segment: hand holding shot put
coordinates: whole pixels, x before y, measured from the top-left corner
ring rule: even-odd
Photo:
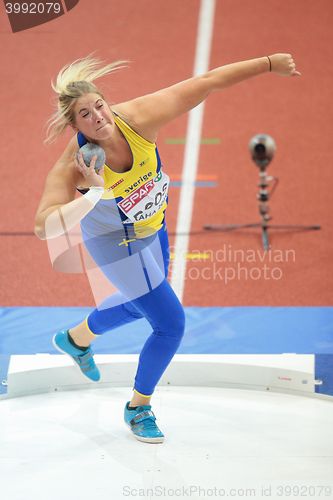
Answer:
[[[104,177],[103,179],[104,170],[105,154],[102,148],[93,144],[88,143],[77,151],[73,159],[74,171],[76,170],[79,174],[81,179],[83,180],[77,188],[80,189],[89,189],[85,196],[74,200],[61,206],[50,208],[45,220],[45,236],[49,239],[55,238],[64,234],[80,223],[83,217],[87,215],[100,199],[104,191]],[[91,153],[98,153],[93,155]]]
[[[87,186],[84,187],[89,187],[93,186],[104,187],[104,180],[103,176],[104,172],[105,152],[104,155],[104,160],[102,165],[100,161],[97,165],[98,157],[97,155],[92,156],[90,161],[90,155],[84,160],[83,152],[81,150],[88,145],[84,145],[78,152],[75,156],[74,161],[75,165],[77,169],[84,178],[86,182]],[[101,147],[100,149],[103,151]]]

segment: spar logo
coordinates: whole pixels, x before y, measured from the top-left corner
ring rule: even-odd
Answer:
[[[133,207],[134,207],[153,190],[154,186],[154,180],[150,180],[137,189],[129,196],[125,198],[125,199],[118,203],[118,205],[126,215]]]

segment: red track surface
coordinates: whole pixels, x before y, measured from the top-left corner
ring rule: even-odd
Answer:
[[[278,52],[292,52],[302,78],[287,78],[266,74],[210,96],[206,103],[202,137],[220,137],[220,144],[201,146],[198,176],[216,176],[218,184],[216,188],[201,188],[196,191],[189,251],[216,251],[223,248],[261,250],[260,232],[252,230],[233,233],[197,233],[205,223],[232,223],[257,221],[256,185],[259,172],[250,160],[247,145],[250,138],[261,131],[275,137],[278,149],[268,172],[280,178],[280,185],[271,201],[271,210],[276,224],[321,224],[322,231],[301,233],[273,232],[271,238],[273,249],[291,249],[295,251],[295,262],[266,263],[272,268],[278,266],[283,274],[280,280],[245,279],[244,275],[227,283],[214,274],[218,268],[237,267],[237,262],[204,262],[189,263],[183,304],[201,306],[265,305],[332,305],[333,276],[331,263],[333,254],[331,142],[333,68],[331,64],[333,41],[332,27],[333,7],[331,0],[295,0],[289,3],[278,0],[217,0],[210,67]],[[2,57],[3,77],[1,81],[2,138],[1,251],[1,305],[6,306],[94,306],[93,299],[86,276],[56,273],[51,267],[46,244],[32,235],[24,236],[16,233],[33,231],[34,217],[47,173],[67,143],[70,133],[51,146],[43,146],[44,124],[52,111],[50,81],[64,64],[94,51],[105,60],[127,59],[133,62],[130,68],[102,81],[102,87],[112,102],[120,102],[158,89],[192,76],[199,6],[199,0],[146,0],[100,1],[81,0],[77,7],[64,16],[39,27],[13,35],[3,10],[0,15],[1,46],[6,48]],[[175,178],[181,174],[184,146],[166,144],[167,137],[186,137],[187,116],[183,116],[163,129],[159,138],[159,149],[166,170]],[[171,188],[168,223],[170,233],[175,231],[180,188]],[[195,275],[208,268],[205,273],[210,279],[190,279],[194,265],[198,270]],[[264,265],[258,261],[240,264],[249,270]]]

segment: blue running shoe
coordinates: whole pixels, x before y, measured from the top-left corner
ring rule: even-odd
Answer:
[[[73,346],[68,339],[68,330],[63,330],[54,335],[53,340],[53,344],[56,349],[61,352],[70,356],[78,366],[84,376],[95,382],[100,381],[100,374],[99,370],[96,365],[93,358],[93,353],[90,346],[85,352]]]
[[[147,405],[139,406],[135,409],[131,409],[128,407],[130,402],[127,402],[125,406],[124,413],[124,418],[125,422],[131,429],[135,437],[139,440],[144,442],[153,443],[160,443],[164,441],[164,435],[157,426],[155,422],[156,418],[152,410],[151,409],[151,405]]]

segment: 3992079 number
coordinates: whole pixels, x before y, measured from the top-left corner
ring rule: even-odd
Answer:
[[[276,487],[276,495],[283,498],[290,497],[301,497],[314,498],[318,499],[320,497],[331,496],[333,490],[331,486],[325,485],[280,485]]]
[[[21,3],[15,2],[13,3],[8,1],[5,5],[7,15],[8,14],[51,14],[49,13],[59,14],[61,11],[61,4],[58,2],[48,2],[44,3],[26,2]]]

